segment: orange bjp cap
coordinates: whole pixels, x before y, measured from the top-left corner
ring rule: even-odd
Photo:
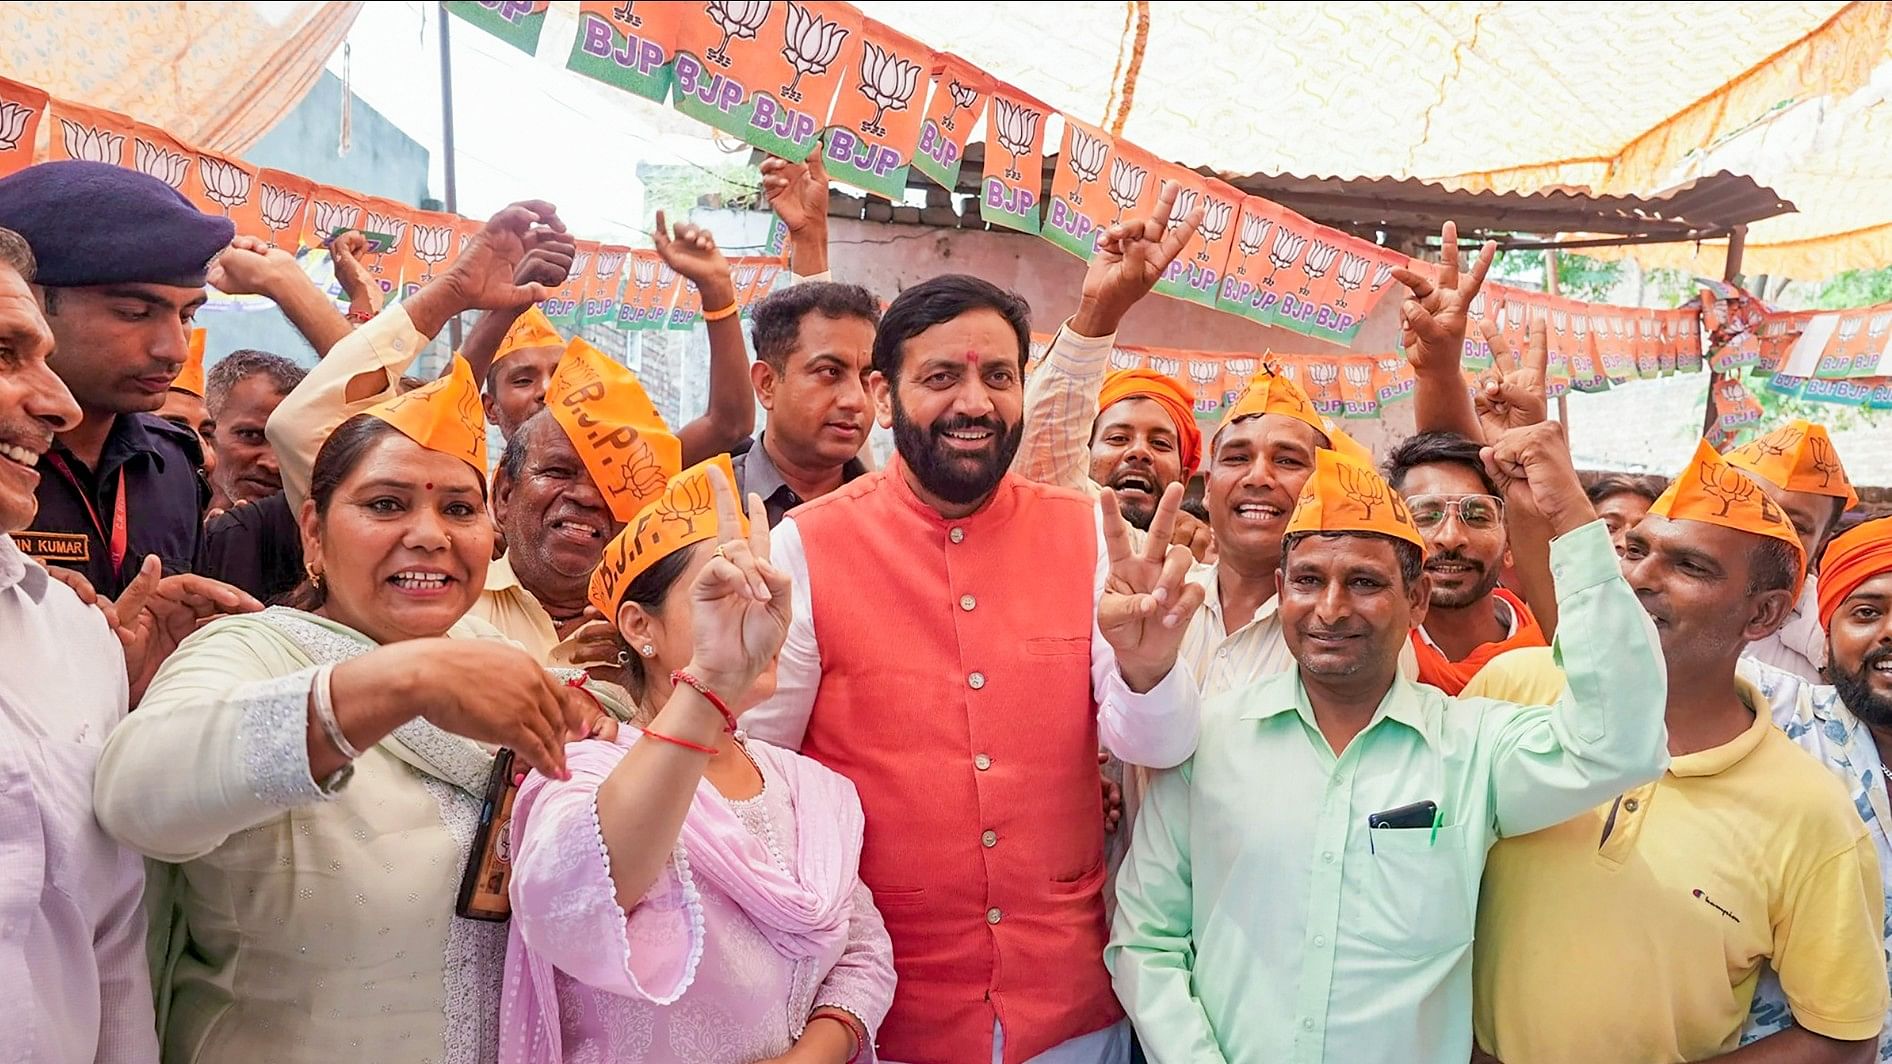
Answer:
[[[1327,448],[1316,453],[1316,467],[1303,488],[1283,535],[1316,532],[1355,532],[1374,533],[1413,544],[1423,552],[1426,546],[1403,499],[1369,463]]]
[[[462,459],[475,468],[482,480],[487,476],[487,433],[479,389],[467,361],[456,355],[452,361],[450,372],[424,386],[394,397],[369,409],[366,413],[387,422],[424,448]]]
[[[1796,571],[1802,574],[1792,590],[1797,600],[1804,579],[1805,549],[1789,518],[1750,474],[1723,457],[1705,440],[1700,440],[1689,465],[1650,508],[1649,512],[1669,519],[1698,521],[1788,542],[1801,559]]]
[[[492,359],[494,364],[507,357],[522,350],[552,347],[565,347],[566,341],[538,305],[534,304],[521,314],[502,339]]]
[[[646,505],[607,546],[588,586],[588,601],[608,620],[614,621],[622,595],[639,574],[683,547],[717,538],[720,528],[709,469],[720,468],[734,493],[736,482],[729,455],[720,454],[671,477],[660,494]],[[740,534],[746,536],[750,525],[738,504]]]
[[[1857,505],[1858,497],[1849,481],[1825,426],[1802,419],[1795,420],[1730,452],[1726,457],[1728,463],[1758,476],[1782,490],[1830,496],[1845,499],[1845,510]]]
[[[617,522],[627,522],[664,489],[666,481],[681,470],[681,445],[654,406],[635,374],[580,338],[572,338],[548,382],[545,403],[577,451]]]

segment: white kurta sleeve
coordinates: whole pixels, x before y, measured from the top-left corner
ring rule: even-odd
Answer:
[[[805,550],[794,518],[787,517],[771,531],[770,555],[772,563],[787,574],[792,583],[792,615],[785,642],[778,658],[776,691],[773,696],[743,714],[740,723],[749,734],[785,749],[799,752],[821,680],[820,654],[812,619],[811,596]]]
[[[334,798],[311,778],[307,751],[308,701],[314,667],[278,676],[248,643],[244,618],[214,622],[186,640],[159,671],[141,704],[108,738],[95,780],[96,813],[102,828],[123,844],[153,859],[180,864],[213,851],[233,834],[276,818],[286,809]]]
[[[1013,468],[1022,476],[1033,481],[1082,490],[1089,482],[1089,445],[1092,426],[1099,412],[1099,395],[1107,372],[1115,335],[1093,338],[1073,333],[1068,322],[1060,328],[1042,362],[1032,370],[1026,383],[1024,402],[1024,434]]]
[[[280,402],[266,423],[266,436],[277,455],[282,481],[291,510],[298,509],[308,493],[312,466],[323,442],[344,421],[396,393],[399,379],[429,340],[415,329],[408,313],[396,303],[337,343],[326,357]],[[347,398],[349,383],[364,373],[384,373],[386,385],[367,398],[350,403]]]
[[[1200,688],[1187,663],[1179,657],[1169,674],[1146,694],[1132,693],[1122,678],[1113,649],[1096,622],[1094,607],[1091,665],[1093,696],[1098,705],[1099,738],[1105,749],[1121,761],[1152,768],[1169,768],[1180,764],[1194,754],[1200,727]],[[1101,602],[1109,572],[1109,560],[1100,511],[1096,514],[1097,566],[1094,582],[1094,606]]]

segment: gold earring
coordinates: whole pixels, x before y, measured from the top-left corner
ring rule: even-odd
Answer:
[[[305,563],[305,570],[311,586],[319,590],[322,586],[323,582],[323,576],[315,567],[313,563]]]

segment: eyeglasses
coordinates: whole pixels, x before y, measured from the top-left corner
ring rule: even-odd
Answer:
[[[1482,531],[1495,530],[1501,526],[1503,513],[1503,500],[1493,495],[1478,494],[1474,495],[1414,495],[1406,499],[1415,527],[1423,531],[1435,529],[1443,524],[1448,516],[1455,513],[1460,523],[1467,528]]]

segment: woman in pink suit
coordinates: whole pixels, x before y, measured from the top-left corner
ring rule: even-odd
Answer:
[[[855,789],[846,779],[797,754],[748,739],[734,727],[735,714],[767,693],[790,615],[789,580],[768,562],[768,528],[760,499],[752,496],[747,527],[736,505],[726,456],[686,470],[609,546],[589,591],[592,603],[615,624],[626,649],[624,675],[637,700],[636,724],[614,741],[586,741],[568,747],[569,782],[532,774],[520,789],[511,823],[513,909],[501,1020],[501,1064],[606,1061],[833,1064],[873,1059],[872,1036],[891,1003],[895,981],[887,933],[857,872],[864,822]]]

